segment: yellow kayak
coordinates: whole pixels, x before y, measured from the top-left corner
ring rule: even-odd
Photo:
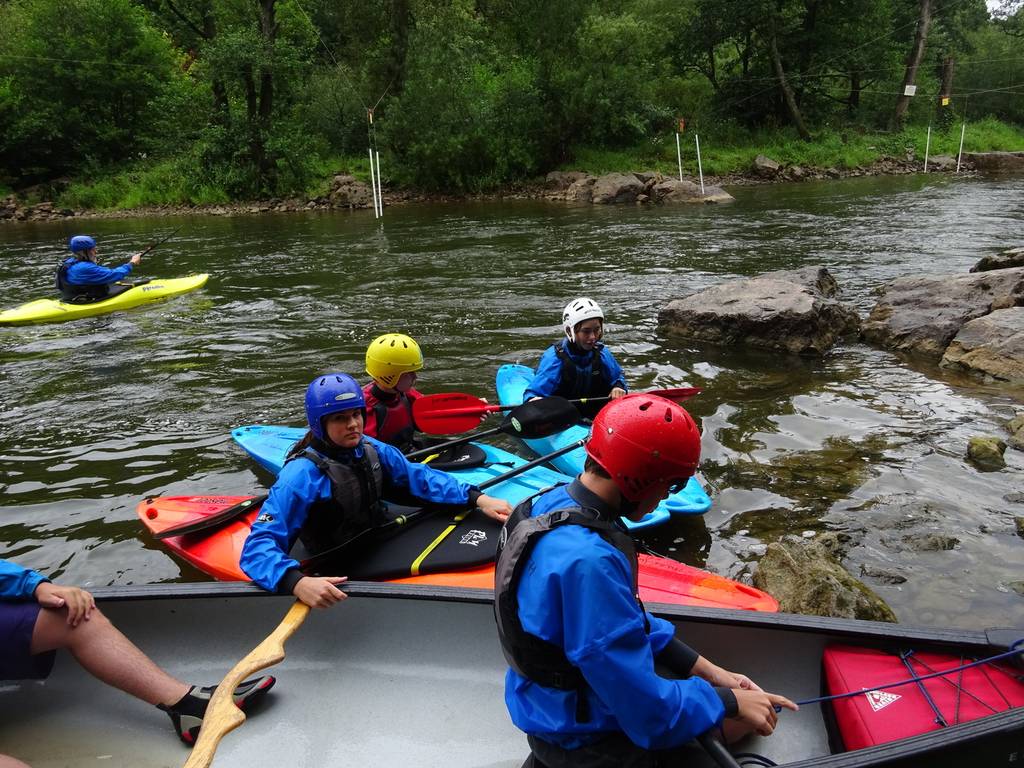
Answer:
[[[197,274],[181,278],[155,279],[135,286],[113,297],[89,303],[67,303],[54,299],[40,299],[23,304],[18,307],[0,312],[0,325],[15,325],[60,322],[122,310],[192,291],[202,287],[208,280],[209,274]]]

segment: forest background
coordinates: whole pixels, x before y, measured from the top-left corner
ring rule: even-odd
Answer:
[[[699,132],[706,174],[724,174],[744,169],[762,152],[784,163],[851,168],[885,156],[923,155],[926,132],[932,127],[932,152],[956,153],[964,120],[969,150],[1024,149],[1024,0],[764,0],[0,0],[0,195],[14,192],[76,208],[120,208],[166,204],[198,204],[321,194],[339,171],[368,178],[368,147],[380,152],[385,184],[427,191],[473,193],[508,188],[554,169],[676,171],[676,133],[681,127],[686,171],[694,174],[693,133]]]

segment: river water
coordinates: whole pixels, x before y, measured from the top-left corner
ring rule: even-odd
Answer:
[[[68,236],[85,231],[100,239],[100,256],[115,261],[183,223],[179,235],[146,258],[137,275],[178,276],[203,271],[212,275],[204,290],[150,307],[58,325],[0,329],[0,555],[72,583],[98,585],[201,580],[203,575],[171,557],[141,530],[133,508],[146,495],[257,493],[272,482],[229,438],[231,428],[250,423],[301,424],[304,386],[316,373],[335,368],[361,374],[365,345],[380,332],[403,331],[418,339],[427,356],[419,387],[425,392],[460,391],[493,398],[495,369],[506,361],[532,364],[555,337],[562,304],[579,293],[596,298],[609,317],[606,336],[635,388],[698,385],[705,393],[687,403],[704,428],[702,472],[716,491],[714,508],[700,520],[677,518],[645,539],[665,555],[741,578],[768,543],[787,533],[811,537],[835,530],[849,543],[844,564],[889,602],[902,622],[938,626],[1024,625],[1024,596],[1012,588],[1024,578],[1024,541],[1014,531],[1014,516],[1024,516],[1024,453],[1008,450],[1006,470],[982,474],[963,460],[969,436],[1002,434],[1000,425],[1021,402],[1021,394],[914,364],[860,343],[843,344],[821,361],[695,346],[657,333],[656,312],[671,298],[735,277],[822,263],[836,276],[846,300],[866,315],[881,283],[906,274],[964,272],[983,254],[1023,243],[1024,179],[996,182],[920,176],[742,188],[728,207],[579,207],[543,202],[421,204],[389,208],[382,226],[367,211],[226,218],[205,216],[6,225],[0,228],[0,283],[5,307],[48,293],[54,265]],[[909,541],[930,532],[954,536],[953,550],[917,551]]]

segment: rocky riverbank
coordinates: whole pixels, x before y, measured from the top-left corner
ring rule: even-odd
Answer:
[[[883,158],[871,164],[849,168],[814,168],[782,164],[760,154],[747,171],[719,176],[705,176],[703,194],[696,179],[679,179],[654,171],[594,175],[584,171],[552,172],[544,178],[485,194],[469,195],[447,195],[408,189],[384,189],[383,200],[385,207],[420,202],[446,202],[464,200],[546,199],[588,204],[654,204],[727,202],[732,199],[724,187],[772,183],[837,179],[868,176],[903,175],[924,172],[923,160],[914,158]],[[112,210],[71,209],[50,201],[31,203],[15,194],[0,200],[0,222],[48,221],[75,218],[124,218],[186,215],[236,216],[334,210],[373,209],[372,195],[369,185],[344,172],[332,178],[328,193],[310,199],[296,198],[276,199],[196,206],[184,205],[164,205]],[[975,175],[975,167],[1013,173],[1024,160],[1019,153],[981,153],[964,156],[959,175]],[[947,173],[956,172],[956,159],[949,156],[938,155],[929,159],[928,172]]]

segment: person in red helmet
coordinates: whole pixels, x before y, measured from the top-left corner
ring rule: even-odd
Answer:
[[[707,758],[692,740],[721,725],[728,741],[754,731],[767,737],[777,725],[776,707],[797,708],[788,698],[764,692],[746,676],[718,666],[676,638],[674,625],[645,612],[637,594],[637,560],[632,540],[616,522],[622,516],[638,521],[695,473],[700,458],[700,437],[695,422],[681,405],[656,396],[633,393],[611,402],[595,417],[583,473],[570,484],[547,491],[520,504],[511,515],[501,537],[495,584],[495,612],[502,648],[510,666],[505,679],[505,699],[513,722],[528,735],[532,765],[548,767],[702,765]],[[669,668],[680,679],[668,679],[655,672],[655,663]]]

